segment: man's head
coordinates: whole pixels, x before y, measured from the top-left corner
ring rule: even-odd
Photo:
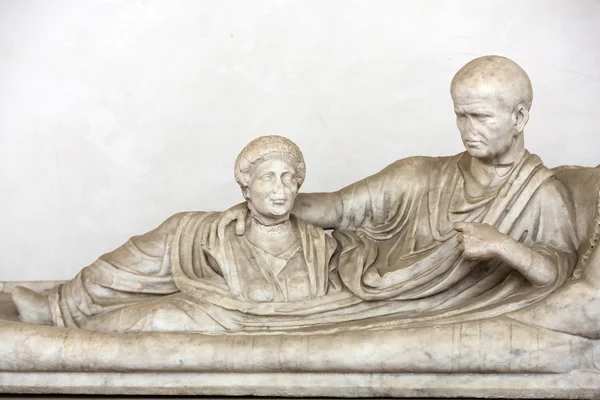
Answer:
[[[523,131],[528,121],[533,95],[531,83],[525,71],[510,59],[498,56],[485,56],[470,61],[457,72],[451,83],[451,93],[457,118],[457,123],[464,145],[471,156],[493,164],[507,164],[515,161],[524,148]]]

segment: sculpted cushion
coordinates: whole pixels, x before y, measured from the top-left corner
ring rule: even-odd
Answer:
[[[600,168],[570,167],[556,167],[556,175],[565,185],[569,191],[574,202],[577,236],[579,241],[578,260],[573,276],[560,288],[545,300],[519,311],[508,315],[525,323],[596,339],[600,338],[600,251],[598,251],[598,241],[600,237]]]
[[[566,186],[572,197],[575,207],[576,227],[580,245],[580,249],[586,245],[588,240],[591,239],[598,225],[593,219],[598,216],[598,196],[600,188],[600,167],[592,168],[572,166],[563,166],[553,169],[558,179]]]

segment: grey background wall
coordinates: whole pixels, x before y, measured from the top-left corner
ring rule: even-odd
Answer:
[[[371,174],[395,160],[410,155],[448,155],[462,151],[449,94],[449,82],[458,68],[474,57],[489,54],[505,55],[519,62],[532,77],[535,97],[526,137],[527,147],[551,166],[563,164],[598,165],[600,159],[600,2],[591,0],[538,1],[332,1],[225,1],[91,0],[17,1],[3,0],[0,9],[0,280],[66,279],[132,235],[150,230],[171,214],[185,210],[222,210],[242,200],[231,171],[236,155],[249,140],[261,134],[280,134],[292,138],[304,149],[308,170],[304,191],[332,191]]]

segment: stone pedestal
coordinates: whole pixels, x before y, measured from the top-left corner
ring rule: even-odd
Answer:
[[[2,293],[0,300],[0,393],[41,394],[172,395],[330,397],[545,398],[580,398],[591,399],[600,397],[600,376],[595,361],[597,341],[540,328],[532,328],[506,317],[483,321],[425,328],[347,332],[323,335],[241,335],[215,336],[187,333],[107,334],[82,330],[30,325],[16,322],[17,315],[7,293]],[[424,336],[429,334],[428,346],[422,345]]]

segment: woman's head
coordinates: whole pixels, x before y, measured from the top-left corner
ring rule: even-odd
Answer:
[[[305,178],[306,169],[302,153],[296,144],[286,138],[279,136],[262,136],[250,142],[241,152],[238,156],[235,163],[235,178],[240,186],[252,212],[268,219],[277,220],[288,216],[292,209],[297,193]]]

